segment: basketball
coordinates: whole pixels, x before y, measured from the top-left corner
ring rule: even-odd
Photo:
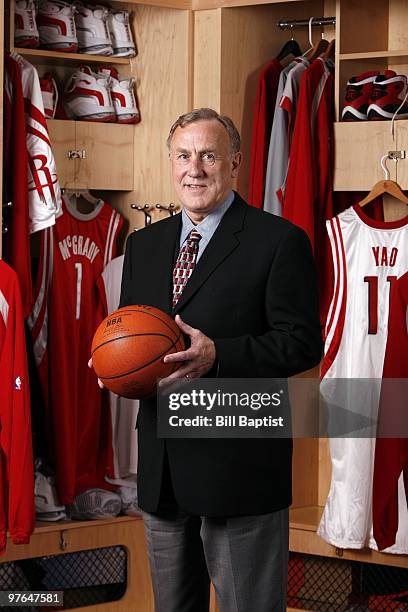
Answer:
[[[95,333],[92,344],[91,353],[95,372],[106,387],[118,395],[128,398],[137,399],[143,399],[155,394],[158,379],[167,377],[182,364],[170,363],[163,363],[163,357],[168,354],[184,350],[185,346],[182,333],[173,319],[158,308],[144,305],[133,305],[121,308],[113,312],[101,322]]]

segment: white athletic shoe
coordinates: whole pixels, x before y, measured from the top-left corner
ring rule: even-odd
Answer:
[[[138,499],[137,488],[133,487],[121,486],[118,490],[121,500],[121,510],[123,514],[133,516],[140,516],[142,512],[138,505]]]
[[[54,522],[67,519],[67,515],[65,511],[54,511],[56,512],[36,513],[36,520],[41,521]]]
[[[78,49],[78,44],[74,16],[75,10],[74,6],[62,0],[40,0],[37,17],[37,24],[39,29],[41,46],[46,49],[53,50],[58,50],[66,52],[76,52]]]
[[[44,110],[46,118],[54,118],[56,112],[58,100],[58,90],[56,82],[51,73],[46,72],[43,77],[39,77],[42,97],[44,106]]]
[[[131,30],[129,20],[129,10],[110,10],[108,18],[108,25],[112,41],[113,53],[116,57],[132,57],[136,56],[136,49]]]
[[[80,2],[76,2],[76,16],[75,14],[79,48],[79,52],[83,53],[99,55],[112,55],[113,51],[107,20],[108,20],[109,11],[105,6],[95,5],[85,6]]]
[[[72,119],[105,122],[116,122],[116,117],[114,106],[111,98],[110,87],[110,77],[103,74],[99,74],[93,73],[89,66],[82,65],[70,78],[65,88],[63,96],[64,109],[68,117]]]
[[[39,45],[39,33],[36,22],[36,3],[32,0],[16,0],[15,7],[15,24],[14,43],[16,47],[31,48],[37,48]]]
[[[35,472],[35,479],[34,491],[35,495],[35,507],[36,513],[52,513],[65,511],[65,506],[61,505],[59,501],[55,486],[54,478],[51,476],[46,476],[40,472]]]
[[[121,498],[116,493],[97,488],[92,488],[76,496],[73,504],[67,506],[67,512],[71,519],[78,520],[90,520],[107,518],[118,515],[121,510]]]
[[[136,100],[134,89],[134,79],[120,79],[117,71],[115,68],[107,66],[101,66],[97,72],[109,79],[109,82],[111,96],[114,106],[117,119],[117,122],[121,123],[132,124],[140,122],[140,115]]]

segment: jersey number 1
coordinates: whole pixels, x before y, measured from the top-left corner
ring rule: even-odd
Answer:
[[[76,318],[78,321],[80,317],[81,301],[81,294],[82,272],[82,264],[80,263],[75,263],[76,273],[77,271],[76,286]]]
[[[379,280],[377,276],[364,276],[364,282],[368,283],[368,334],[376,334],[378,330],[378,280]],[[392,284],[398,278],[395,276],[387,276],[386,280],[389,284],[389,296],[391,292]]]

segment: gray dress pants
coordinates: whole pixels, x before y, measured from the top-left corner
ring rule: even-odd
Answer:
[[[210,579],[214,585],[220,612],[284,612],[286,608],[288,553],[288,508],[268,514],[251,516],[216,518],[191,516],[175,509],[154,514],[143,513],[153,586],[156,612],[208,612]]]

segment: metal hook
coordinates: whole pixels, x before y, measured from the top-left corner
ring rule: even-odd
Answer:
[[[145,227],[151,225],[151,216],[148,211],[150,210],[150,208],[148,204],[146,204],[143,206],[136,204],[131,204],[131,208],[139,211],[144,213],[145,217]]]
[[[385,180],[388,181],[390,180],[390,173],[386,165],[386,160],[391,158],[390,157],[389,154],[387,154],[382,156],[380,164],[385,174]]]
[[[172,216],[177,213],[176,212],[177,208],[173,202],[171,202],[167,207],[158,203],[157,205],[156,203],[156,208],[159,210],[163,210],[169,213],[170,216]]]
[[[312,34],[312,24],[314,17],[310,17],[309,22],[308,29],[309,27],[309,43],[311,47],[313,47]]]

